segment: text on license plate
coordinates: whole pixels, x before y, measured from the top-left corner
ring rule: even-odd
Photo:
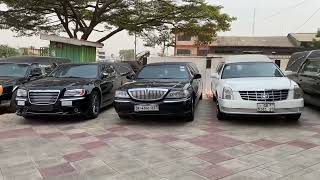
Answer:
[[[136,105],[134,108],[135,112],[151,111],[159,111],[159,106],[156,104],[153,104],[149,105]]]
[[[260,112],[274,112],[275,110],[275,104],[273,103],[259,103],[257,106],[257,111]]]

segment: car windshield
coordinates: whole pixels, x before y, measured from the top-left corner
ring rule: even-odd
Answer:
[[[240,78],[259,77],[283,77],[283,75],[279,69],[274,63],[262,62],[255,62],[251,63],[234,63],[225,65],[222,76],[222,79]]]
[[[147,66],[142,69],[139,73],[137,78],[140,79],[188,79],[189,77],[188,71],[186,67],[182,65],[150,65],[152,66]]]
[[[98,66],[96,65],[62,65],[53,72],[50,76],[56,77],[59,78],[83,78],[92,79],[97,78],[98,74]]]
[[[11,77],[24,77],[26,75],[29,65],[25,64],[18,64],[10,63],[6,63],[4,64],[0,64],[0,76]]]

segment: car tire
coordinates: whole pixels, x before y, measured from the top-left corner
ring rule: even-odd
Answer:
[[[295,114],[293,115],[286,115],[285,117],[287,121],[295,122],[299,121],[300,117],[301,119],[301,114]]]
[[[14,93],[11,99],[11,100],[8,110],[9,113],[16,113],[17,107],[16,101],[15,98],[16,97],[15,94],[16,93]]]
[[[122,119],[127,119],[131,116],[127,115],[122,115],[118,114],[119,118]]]
[[[195,111],[195,107],[194,98],[191,98],[191,105],[192,103],[191,108],[191,112],[188,113],[185,118],[186,122],[190,122],[194,121]]]
[[[227,114],[224,113],[220,111],[220,107],[218,101],[217,102],[217,106],[216,104],[217,110],[216,111],[217,115],[217,119],[221,121],[225,120],[229,119],[228,118]]]
[[[90,95],[89,100],[89,104],[88,109],[85,114],[86,119],[93,119],[97,118],[100,112],[101,105],[101,101],[99,93],[96,91],[92,91],[92,93]]]

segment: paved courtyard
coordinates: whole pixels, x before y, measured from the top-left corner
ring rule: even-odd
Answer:
[[[33,120],[25,120],[13,114],[5,114],[0,116],[0,180],[36,180],[40,179],[73,180],[162,180],[172,179],[176,180],[237,179],[298,179],[319,179],[320,175],[320,113],[313,109],[307,108],[304,113],[300,123],[290,123],[280,119],[250,119],[246,118],[220,122],[215,117],[215,108],[212,102],[208,100],[203,100],[198,107],[195,121],[191,123],[185,123],[172,118],[147,119],[139,120],[120,120],[112,108],[105,110],[98,119],[90,121],[80,120],[74,117],[68,118],[45,118]]]

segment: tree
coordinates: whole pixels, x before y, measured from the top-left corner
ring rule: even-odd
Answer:
[[[99,32],[104,36],[96,42],[103,42],[119,32],[126,30],[132,33],[140,33],[146,30],[153,30],[166,25],[172,30],[172,33],[183,32],[189,35],[194,35],[199,37],[199,42],[208,42],[213,40],[216,35],[216,32],[229,30],[230,24],[235,18],[221,12],[222,7],[208,4],[205,0],[103,0],[23,0],[0,0],[0,4],[5,5],[4,9],[0,10],[0,28],[5,29],[9,29],[16,32],[21,36],[26,35],[32,35],[40,33],[49,33],[66,32],[70,38],[74,38],[87,40],[93,32]]]
[[[160,46],[161,48],[161,54],[159,55],[163,56],[165,55],[165,51],[167,48],[175,45],[175,38],[174,34],[172,34],[171,30],[167,28],[167,30],[165,27],[161,27],[155,31],[150,31],[144,32],[140,34],[145,42],[144,46],[151,47]]]
[[[19,55],[19,51],[18,53],[17,49],[10,47],[6,45],[0,45],[0,58],[4,58],[8,57],[15,56]]]
[[[127,61],[134,60],[135,54],[133,49],[130,49],[126,50],[120,50],[119,53],[119,57],[120,57],[122,61]]]

